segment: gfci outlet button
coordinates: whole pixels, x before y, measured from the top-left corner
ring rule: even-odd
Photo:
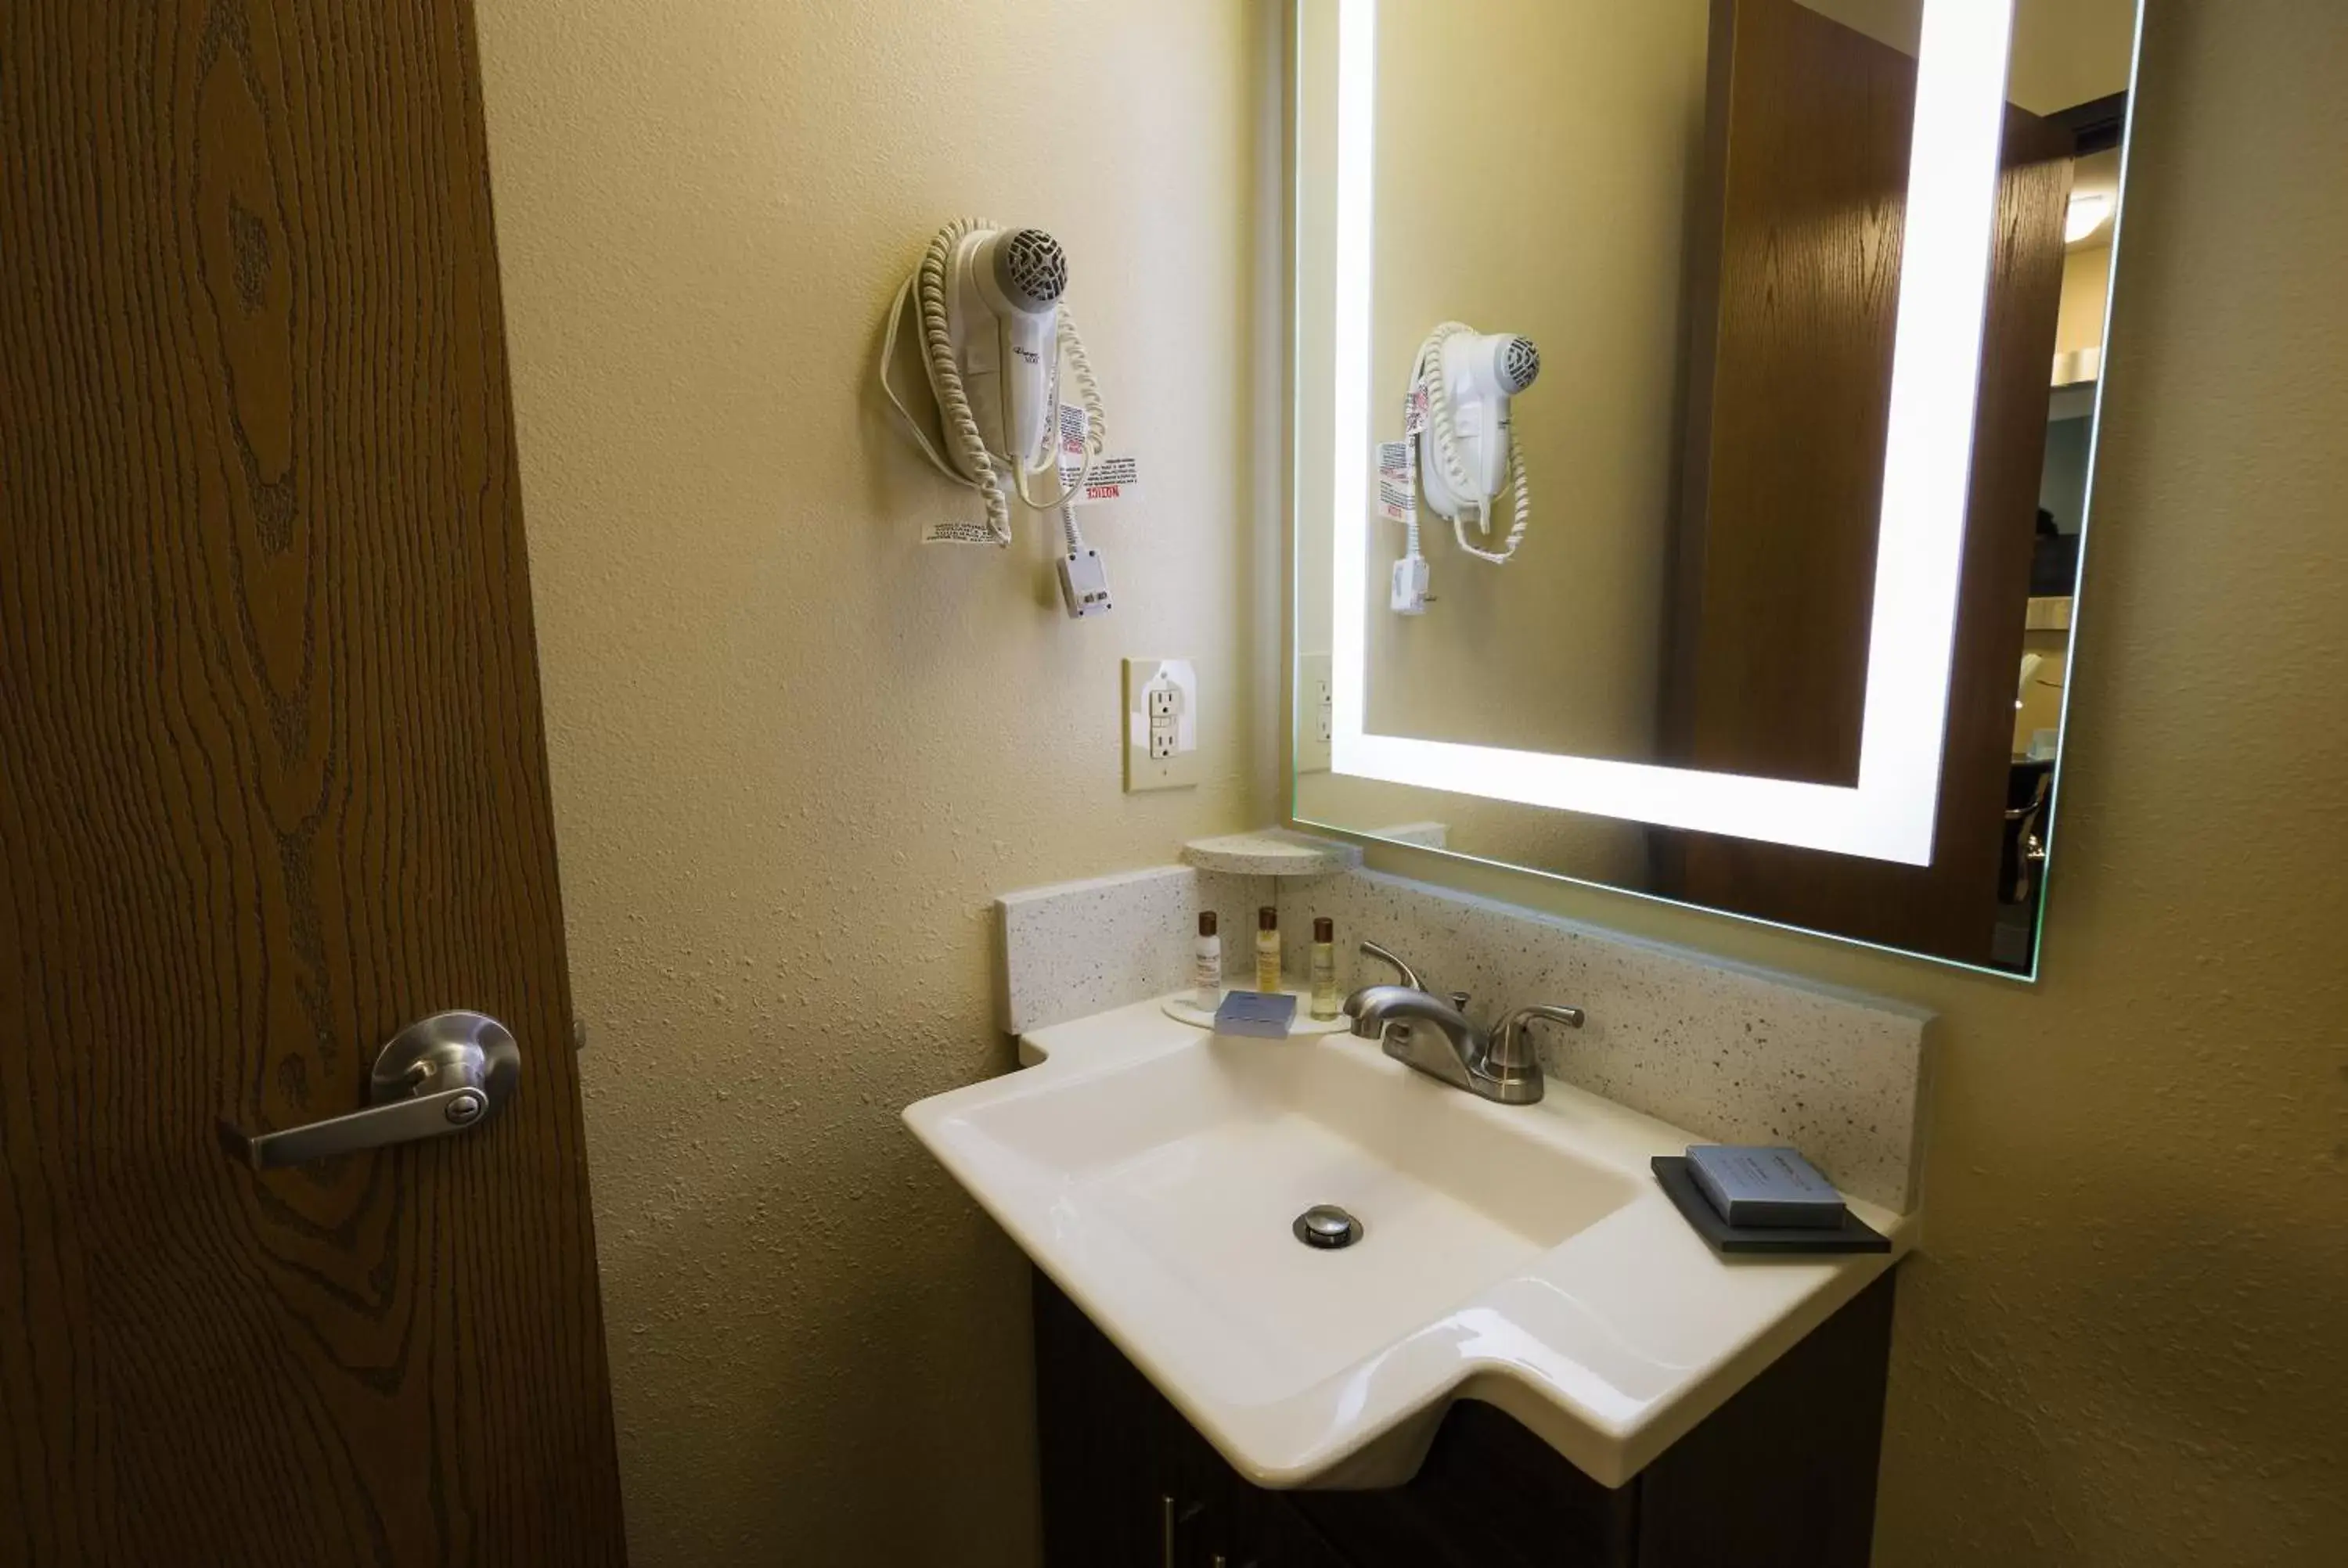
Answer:
[[[1200,737],[1198,682],[1192,662],[1179,659],[1127,659],[1123,664],[1125,790],[1131,793],[1192,786],[1200,781]]]

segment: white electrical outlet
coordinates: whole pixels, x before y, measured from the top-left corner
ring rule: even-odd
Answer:
[[[1200,777],[1198,684],[1193,664],[1184,660],[1124,660],[1125,787],[1129,794],[1196,785]]]
[[[1299,773],[1328,771],[1332,765],[1331,742],[1334,719],[1334,694],[1331,654],[1325,652],[1299,655],[1296,699],[1295,768]]]

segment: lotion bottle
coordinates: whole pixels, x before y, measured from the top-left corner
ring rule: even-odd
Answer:
[[[1193,951],[1193,1004],[1203,1011],[1212,1012],[1220,1007],[1222,998],[1222,957],[1216,913],[1203,910],[1198,917],[1198,930]]]
[[[1260,907],[1256,946],[1255,990],[1264,994],[1278,994],[1282,992],[1282,946],[1275,907],[1267,906]]]

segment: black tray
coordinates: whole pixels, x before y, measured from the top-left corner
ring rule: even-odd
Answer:
[[[1818,1255],[1889,1252],[1890,1242],[1846,1209],[1839,1229],[1736,1226],[1724,1221],[1694,1182],[1685,1157],[1658,1155],[1651,1158],[1651,1167],[1659,1183],[1689,1224],[1718,1254]]]

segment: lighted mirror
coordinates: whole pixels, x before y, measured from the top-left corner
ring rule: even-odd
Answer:
[[[2131,0],[1299,0],[1295,106],[1296,819],[2014,972],[2032,973],[2053,831],[2065,679],[2088,488],[2137,20]]]

